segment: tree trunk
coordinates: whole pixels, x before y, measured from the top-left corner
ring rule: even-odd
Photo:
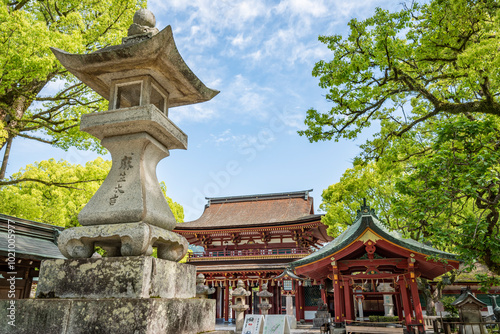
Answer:
[[[6,141],[5,151],[4,156],[0,170],[0,180],[4,179],[5,177],[7,166],[11,148],[12,143],[13,139],[12,137],[9,137]]]

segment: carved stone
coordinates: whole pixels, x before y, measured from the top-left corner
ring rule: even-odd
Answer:
[[[241,332],[243,328],[244,322],[244,312],[250,307],[246,303],[246,299],[251,293],[250,291],[246,291],[244,282],[242,280],[238,280],[236,289],[232,291],[231,295],[235,298],[234,303],[231,307],[235,311],[236,323],[236,332]]]
[[[116,224],[107,225],[85,226],[65,230],[59,237],[58,244],[61,253],[68,258],[86,258],[91,257],[94,251],[94,246],[100,246],[108,252],[107,256],[138,256],[151,255],[153,251],[153,247],[157,247],[158,258],[173,261],[178,261],[184,257],[188,249],[188,243],[186,239],[176,233],[154,226],[141,222],[136,223]]]
[[[205,282],[205,276],[201,273],[197,276],[196,281],[196,297],[199,298],[205,299],[211,294],[215,293],[215,288],[210,288],[204,284]]]
[[[258,292],[256,296],[260,297],[260,303],[256,306],[261,310],[261,314],[266,315],[268,314],[269,309],[271,309],[273,305],[269,303],[269,299],[273,297],[273,293],[268,292],[268,286],[265,282],[262,286],[262,291]]]

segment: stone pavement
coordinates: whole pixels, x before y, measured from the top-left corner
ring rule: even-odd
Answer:
[[[292,329],[290,333],[293,334],[318,334],[320,333],[319,329],[312,329],[312,325],[298,325],[296,329]],[[232,331],[236,334],[241,334],[239,333],[235,333],[235,325],[233,324],[216,324],[215,329],[217,331]]]

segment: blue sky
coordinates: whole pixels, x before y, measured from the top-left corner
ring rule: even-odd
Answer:
[[[352,141],[309,143],[307,139],[298,135],[296,131],[304,128],[303,121],[307,110],[312,107],[322,110],[332,108],[325,99],[326,91],[318,87],[318,79],[310,75],[314,65],[320,59],[328,60],[332,53],[317,39],[319,35],[347,34],[347,22],[353,18],[363,19],[372,15],[376,6],[393,11],[402,9],[401,0],[350,0],[292,0],[272,1],[250,0],[149,0],[148,7],[155,14],[159,30],[171,24],[178,50],[190,68],[208,87],[221,91],[213,100],[200,104],[169,109],[169,116],[188,136],[188,151],[175,150],[157,166],[158,180],[166,182],[169,196],[185,207],[186,220],[194,220],[202,214],[206,197],[229,196],[314,189],[315,208],[319,206],[323,189],[338,181],[358,152],[363,139]],[[71,149],[67,152],[39,143],[16,139],[7,173],[13,173],[31,162],[54,158],[82,164],[97,157],[94,153]]]

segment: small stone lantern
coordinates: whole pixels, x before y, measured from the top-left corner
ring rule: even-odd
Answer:
[[[266,315],[268,314],[268,310],[272,308],[272,304],[269,303],[270,298],[274,297],[272,292],[271,294],[268,290],[268,286],[265,282],[262,286],[262,291],[258,292],[257,295],[260,299],[260,303],[256,306],[261,310],[261,314]]]
[[[196,281],[197,285],[196,286],[196,298],[199,298],[204,299],[208,298],[208,295],[212,294],[215,292],[215,288],[210,288],[204,284],[205,282],[205,276],[201,273],[197,276]]]
[[[483,322],[481,313],[481,309],[487,306],[487,305],[475,297],[471,292],[469,288],[463,288],[459,296],[451,305],[457,306],[459,313],[460,321],[466,323],[479,323]],[[474,324],[476,325],[465,325],[463,334],[484,333],[488,333],[484,325]]]
[[[236,289],[232,291],[231,295],[234,297],[234,303],[231,308],[235,311],[236,323],[236,332],[241,332],[243,328],[244,322],[244,312],[250,307],[246,303],[246,298],[252,293],[244,289],[245,285],[242,280],[238,280]]]

